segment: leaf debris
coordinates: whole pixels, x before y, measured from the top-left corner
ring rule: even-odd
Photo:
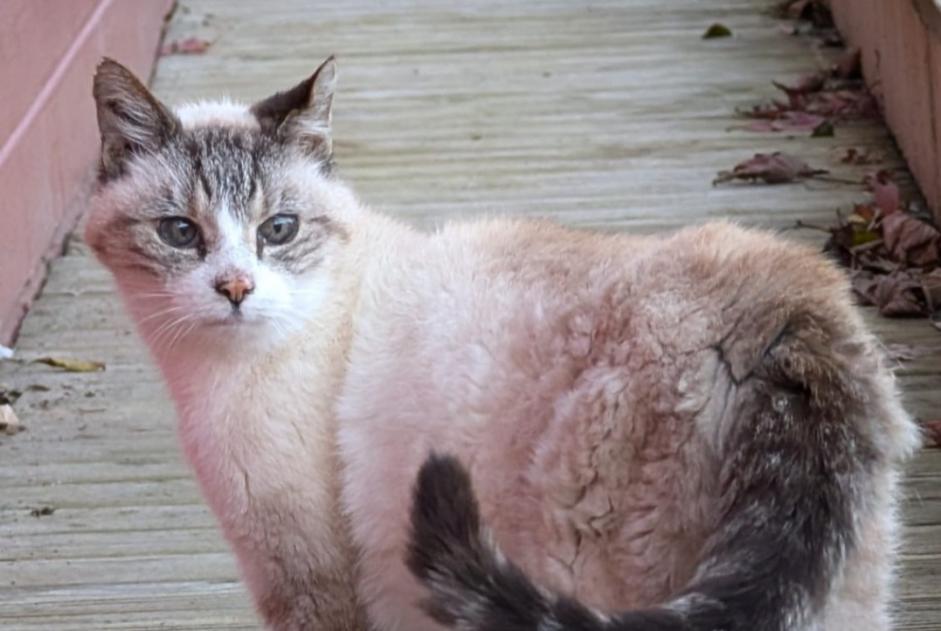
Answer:
[[[53,514],[56,509],[51,506],[46,505],[40,507],[34,508],[30,510],[30,515],[34,517],[39,518],[45,516],[49,516]]]
[[[795,156],[782,152],[776,152],[769,154],[756,154],[751,158],[735,165],[731,171],[720,171],[714,180],[713,185],[736,180],[742,180],[752,182],[761,181],[768,184],[783,184],[814,177],[828,173],[827,170],[814,168]]]
[[[36,363],[42,363],[51,366],[63,369],[66,371],[79,373],[103,371],[107,367],[104,363],[96,361],[90,361],[70,358],[50,357],[42,357],[33,361]]]
[[[926,441],[928,447],[941,447],[941,418],[939,418],[920,422],[924,430]]]
[[[897,185],[888,171],[877,171],[866,176],[864,181],[871,193],[871,199],[854,207],[852,212],[845,217],[838,213],[836,225],[824,229],[830,234],[823,249],[849,270],[852,287],[861,304],[876,306],[881,314],[887,316],[924,316],[935,314],[932,321],[941,322],[941,232],[933,225],[909,213]]]
[[[706,31],[702,34],[702,39],[709,39],[726,38],[732,36],[732,32],[726,25],[719,23],[714,23],[708,27]]]
[[[209,40],[202,38],[192,36],[181,39],[168,42],[161,47],[160,52],[160,56],[181,55],[195,55],[204,54],[213,43]]]

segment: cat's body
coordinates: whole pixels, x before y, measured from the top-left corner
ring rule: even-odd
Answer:
[[[852,502],[849,516],[798,515],[793,519],[821,527],[789,535],[809,537],[801,545],[829,556],[818,560],[822,587],[811,587],[784,627],[772,610],[762,629],[886,630],[890,561],[895,543],[894,489],[897,463],[911,450],[915,438],[873,344],[851,307],[844,276],[810,250],[721,222],[666,237],[603,236],[529,222],[493,221],[453,227],[401,251],[389,238],[372,246],[385,254],[380,265],[367,266],[339,417],[342,458],[347,468],[344,494],[363,559],[361,579],[373,619],[394,629],[436,629],[410,605],[423,597],[401,566],[412,480],[431,449],[456,455],[472,472],[486,522],[503,552],[539,583],[607,612],[662,603],[693,580],[705,549],[731,523],[728,460],[738,458],[740,468],[768,466],[740,484],[773,484],[760,475],[782,480],[782,498],[764,489],[765,502],[786,502],[789,510],[819,511],[838,497]],[[736,534],[743,555],[798,555],[755,525],[756,543]],[[759,569],[736,559],[733,572],[763,588]],[[774,522],[789,513],[767,505],[753,519]],[[812,427],[799,437],[788,435],[790,422]],[[756,412],[773,406],[780,417],[756,418]],[[802,459],[827,458],[838,471]],[[740,453],[742,431],[755,434]]]
[[[773,407],[786,423],[801,423],[796,413],[825,399],[844,412],[832,452],[840,467],[840,498],[853,496],[850,518],[825,523],[824,533],[806,532],[808,550],[834,540],[800,603],[804,618],[781,606],[780,631],[812,630],[825,619],[829,631],[885,630],[895,529],[894,498],[898,464],[913,448],[917,438],[869,336],[852,310],[843,276],[809,250],[724,223],[691,229],[664,238],[574,232],[548,223],[493,219],[423,234],[362,208],[345,186],[329,175],[329,108],[334,71],[329,61],[311,79],[248,110],[212,104],[173,115],[117,68],[104,65],[95,86],[104,141],[102,183],[86,236],[100,257],[114,271],[127,303],[167,378],[178,408],[183,446],[236,554],[263,617],[275,629],[366,629],[362,602],[374,627],[383,631],[421,631],[440,628],[420,606],[426,592],[405,568],[412,480],[431,449],[454,453],[471,469],[495,541],[536,581],[608,611],[658,603],[686,585],[728,513],[726,458],[759,404]],[[802,445],[768,453],[768,470],[786,476]]]

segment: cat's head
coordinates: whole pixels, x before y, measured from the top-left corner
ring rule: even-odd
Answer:
[[[296,329],[313,316],[329,291],[331,263],[349,238],[344,214],[356,205],[348,189],[330,177],[332,151],[330,121],[337,66],[331,56],[310,77],[293,88],[246,107],[227,101],[194,104],[173,111],[152,95],[127,69],[110,59],[100,63],[93,84],[102,143],[98,185],[85,235],[99,259],[111,269],[142,332],[158,350],[194,334],[201,340],[222,340],[234,345],[280,336]]]

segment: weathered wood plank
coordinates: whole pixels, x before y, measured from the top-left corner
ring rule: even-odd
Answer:
[[[757,152],[788,150],[846,180],[860,180],[868,169],[838,162],[847,146],[884,154],[883,168],[904,166],[883,126],[871,120],[839,127],[834,138],[812,139],[745,132],[733,111],[774,95],[770,79],[793,79],[827,61],[802,41],[785,35],[765,12],[766,0],[640,0],[477,2],[448,5],[417,0],[391,0],[383,3],[270,0],[264,7],[224,0],[188,0],[175,14],[168,37],[202,34],[214,41],[206,55],[163,57],[155,78],[155,91],[172,103],[221,93],[251,100],[294,84],[331,51],[340,54],[341,87],[336,106],[336,148],[341,172],[372,205],[422,226],[489,213],[552,217],[567,223],[601,229],[651,232],[720,217],[783,230],[798,219],[823,224],[865,195],[861,187],[822,181],[779,187],[711,186],[714,174]],[[161,382],[124,314],[109,277],[76,238],[51,269],[47,286],[22,328],[18,351],[23,360],[56,354],[105,361],[105,372],[74,375],[34,363],[0,363],[0,383],[28,390],[15,406],[28,431],[0,439],[0,627],[13,630],[142,629],[258,629],[230,556],[178,453],[172,410]],[[903,508],[908,524],[898,610],[903,631],[936,631],[941,614],[941,450],[924,450],[909,467]],[[910,411],[921,417],[941,415],[941,351],[900,363],[897,371]],[[884,320],[868,310],[866,319],[886,344],[938,345],[941,336],[923,321]],[[718,20],[732,28],[733,38],[707,42],[699,38],[706,26]],[[794,239],[820,244],[819,232],[787,232]],[[31,508],[54,506],[51,516],[32,517]]]

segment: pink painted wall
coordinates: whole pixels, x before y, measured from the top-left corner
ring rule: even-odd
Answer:
[[[94,106],[91,96],[91,77],[101,56],[110,56],[122,61],[141,76],[148,76],[154,61],[163,21],[174,0],[2,0],[0,7],[0,84],[3,88],[3,102],[0,111],[0,343],[9,344],[19,322],[43,278],[47,261],[55,255],[84,206],[98,151],[98,140]]]
[[[893,132],[918,183],[937,219],[941,222],[941,11],[934,0],[831,0],[834,16],[841,32],[851,45],[861,48],[865,76],[872,90],[882,101],[887,122]]]

